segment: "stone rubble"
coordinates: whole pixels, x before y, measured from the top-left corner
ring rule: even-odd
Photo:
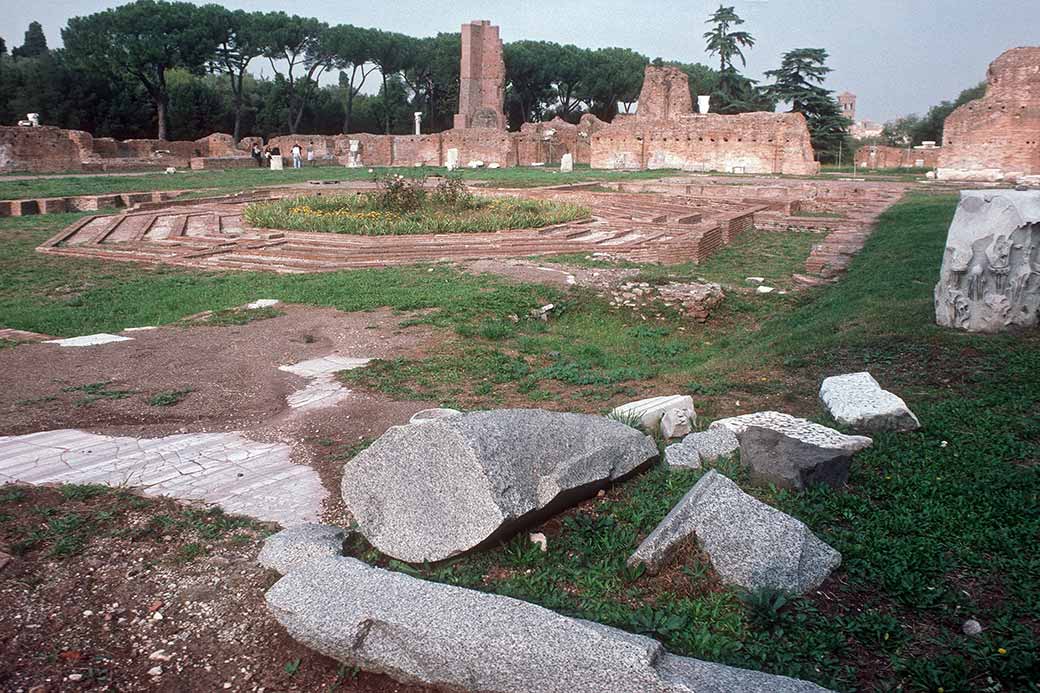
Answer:
[[[647,282],[626,281],[613,288],[610,293],[610,304],[617,307],[626,307],[639,310],[649,310],[663,307],[676,310],[685,316],[699,322],[705,322],[715,307],[724,299],[725,295],[720,285],[712,283],[680,283],[674,282],[653,287]]]
[[[853,429],[867,432],[915,430],[921,426],[917,418],[901,398],[882,388],[868,371],[828,377],[822,381],[819,395],[826,409],[838,423]]]
[[[826,690],[812,683],[668,654],[658,641],[587,621],[566,617],[536,605],[508,597],[431,582],[369,566],[352,558],[327,558],[314,561],[281,578],[265,595],[269,610],[294,639],[349,666],[384,673],[401,682],[428,685],[453,690],[492,693],[716,693],[740,691],[744,693],[822,693]]]
[[[733,481],[711,469],[694,486],[640,545],[628,560],[629,565],[645,565],[649,573],[654,574],[667,564],[677,547],[693,536],[724,582],[750,591],[770,589],[799,595],[818,587],[841,562],[840,554],[819,539],[801,522],[743,492]]]
[[[434,420],[422,425],[393,427],[343,467],[342,497],[363,535],[381,552],[407,562],[439,561],[469,550],[485,542],[510,534],[535,518],[561,509],[590,496],[609,483],[628,475],[659,457],[653,440],[625,424],[596,416],[521,409],[477,412]]]
[[[730,456],[739,450],[739,442],[735,434],[727,428],[722,427],[712,428],[705,431],[695,432],[685,437],[682,442],[683,446],[695,450],[702,461],[710,463]]]
[[[700,469],[702,460],[698,450],[694,447],[680,443],[676,443],[666,447],[664,454],[665,463],[672,467],[680,467],[692,469]]]
[[[735,434],[740,442],[740,463],[749,469],[752,481],[798,490],[817,484],[841,487],[847,480],[852,455],[872,444],[872,439],[864,436],[849,436],[819,424],[778,412],[767,411],[719,420],[710,425],[711,429],[726,428]]]

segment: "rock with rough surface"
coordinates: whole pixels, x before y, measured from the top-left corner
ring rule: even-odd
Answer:
[[[504,537],[544,515],[551,514],[591,496],[611,482],[627,476],[659,456],[654,440],[625,424],[598,416],[531,410],[498,410],[472,413],[434,420],[420,425],[394,427],[344,466],[342,495],[362,534],[379,550],[392,557],[409,562],[440,561],[484,544]]]
[[[740,442],[741,464],[750,469],[752,479],[757,482],[774,484],[782,488],[801,489],[813,484],[822,483],[839,487],[847,480],[849,465],[853,454],[871,445],[873,441],[870,437],[845,435],[833,429],[799,418],[773,411],[766,411],[714,421],[709,429],[725,428],[735,434]]]
[[[871,432],[886,431],[911,431],[920,427],[920,423],[901,398],[881,387],[868,371],[827,377],[822,383],[819,394],[827,410],[838,423],[856,430]]]
[[[705,462],[713,462],[730,456],[739,449],[739,442],[735,434],[727,428],[719,427],[704,431],[692,433],[684,438],[682,442],[684,446],[691,447],[697,451],[701,460]]]
[[[655,397],[631,402],[618,406],[612,411],[612,415],[621,419],[629,419],[637,420],[646,432],[653,433],[660,431],[662,420],[667,413],[675,410],[679,410],[685,413],[691,426],[696,424],[697,417],[692,398],[688,396],[673,395]]]
[[[301,524],[283,530],[267,538],[258,556],[258,563],[263,567],[276,570],[283,575],[300,566],[319,558],[343,555],[343,547],[347,531],[334,526],[314,524]]]
[[[1040,321],[1040,190],[969,190],[961,192],[961,199],[949,229],[939,279],[934,290],[935,321],[940,325],[975,332],[998,332],[1013,327],[1036,327]]]
[[[701,466],[701,458],[696,448],[680,443],[676,443],[666,447],[664,454],[666,464],[673,467],[681,467],[693,469],[699,469]]]
[[[682,408],[675,408],[665,412],[660,421],[660,432],[662,437],[666,439],[672,439],[685,437],[692,431],[692,427],[689,416],[688,411]]]
[[[503,693],[825,693],[825,689],[808,682],[671,655],[656,640],[587,621],[566,617],[533,604],[499,595],[421,580],[404,574],[375,568],[349,557],[317,560],[283,577],[265,594],[269,610],[296,640],[349,666],[387,675],[403,683],[426,685],[448,690]]]
[[[836,488],[842,487],[847,481],[853,453],[841,448],[807,442],[775,429],[752,425],[739,434],[741,464],[749,469],[751,479],[754,483],[771,484],[781,488],[800,490],[817,485],[826,485]]]
[[[746,494],[728,478],[712,470],[705,474],[640,545],[627,562],[631,565],[645,564],[649,573],[655,573],[669,561],[677,547],[690,537],[694,537],[724,582],[749,590],[770,589],[792,594],[801,594],[818,587],[841,562],[841,555],[814,535],[804,523]]]

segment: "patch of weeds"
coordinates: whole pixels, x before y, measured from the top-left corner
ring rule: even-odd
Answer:
[[[291,677],[295,675],[300,669],[301,665],[301,658],[298,658],[289,662],[284,665],[283,669],[286,674]]]
[[[99,484],[70,484],[59,487],[59,491],[64,499],[69,500],[81,501],[108,494],[112,491],[111,487]]]
[[[23,342],[15,340],[4,339],[0,339],[0,350],[8,348],[12,348],[17,346]]]
[[[75,386],[63,387],[61,391],[70,393],[77,392],[83,393],[83,397],[74,402],[74,406],[80,407],[89,405],[95,402],[103,399],[108,400],[113,400],[126,399],[138,392],[134,390],[111,390],[107,388],[113,381],[107,381]]]
[[[194,391],[191,387],[180,390],[170,390],[160,392],[149,398],[148,403],[151,406],[164,407],[174,406],[180,403],[186,396]]]
[[[181,546],[178,551],[178,559],[183,562],[188,562],[200,557],[207,555],[207,551],[204,545],[193,542]]]

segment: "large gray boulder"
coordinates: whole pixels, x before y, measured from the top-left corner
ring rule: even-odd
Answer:
[[[328,558],[315,561],[283,577],[266,594],[267,607],[295,640],[347,665],[387,675],[401,682],[439,687],[446,690],[500,693],[825,693],[823,688],[807,682],[671,655],[655,640],[583,620],[566,617],[536,605],[503,596],[436,583],[372,567],[352,558]]]
[[[822,382],[819,395],[827,410],[836,421],[855,430],[868,432],[889,431],[911,431],[921,427],[918,419],[900,397],[882,388],[868,371],[828,377]]]
[[[939,325],[977,332],[997,332],[1013,327],[1036,327],[1040,318],[1040,190],[970,190],[961,192],[961,199],[949,229],[939,279],[933,292],[936,321]]]
[[[782,488],[800,490],[813,485],[824,484],[839,488],[847,482],[849,468],[853,454],[871,445],[873,439],[862,436],[849,436],[827,427],[779,412],[767,411],[715,421],[710,428],[726,428],[736,435],[740,443],[740,463],[749,469],[751,479],[757,483],[770,483]]]
[[[603,417],[535,410],[495,410],[432,420],[422,424],[392,428],[345,466],[341,493],[361,532],[377,549],[392,557],[409,562],[440,561],[505,536],[544,515],[551,514],[591,496],[612,481],[627,476],[659,456],[654,440],[629,426]]]
[[[656,573],[670,561],[676,548],[693,536],[724,582],[749,590],[772,589],[791,594],[800,594],[818,587],[841,562],[841,554],[816,537],[804,523],[746,494],[731,480],[713,470],[705,474],[640,545],[628,560],[629,566],[643,564],[651,574]]]

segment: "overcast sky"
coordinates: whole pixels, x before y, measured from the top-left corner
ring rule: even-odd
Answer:
[[[847,89],[858,95],[858,118],[883,121],[911,112],[920,113],[984,79],[987,64],[1008,47],[1040,44],[1040,0],[727,0],[747,22],[744,26],[758,41],[748,53],[747,75],[759,79],[763,71],[776,67],[784,50],[817,46],[828,50],[833,71],[825,86],[839,92]],[[546,40],[589,47],[622,46],[655,57],[713,64],[703,47],[704,18],[719,5],[715,0],[511,0],[507,3],[478,0],[321,0],[291,3],[275,0],[223,0],[226,7],[253,10],[278,10],[317,17],[329,23],[348,23],[422,36],[458,30],[463,21],[486,18],[501,26],[505,42],[523,39]],[[21,44],[25,28],[31,20],[41,21],[51,47],[60,46],[60,30],[71,16],[87,14],[120,4],[111,0],[0,0],[4,20],[0,32],[10,48]],[[264,68],[269,76],[271,66],[258,62],[255,69]]]

